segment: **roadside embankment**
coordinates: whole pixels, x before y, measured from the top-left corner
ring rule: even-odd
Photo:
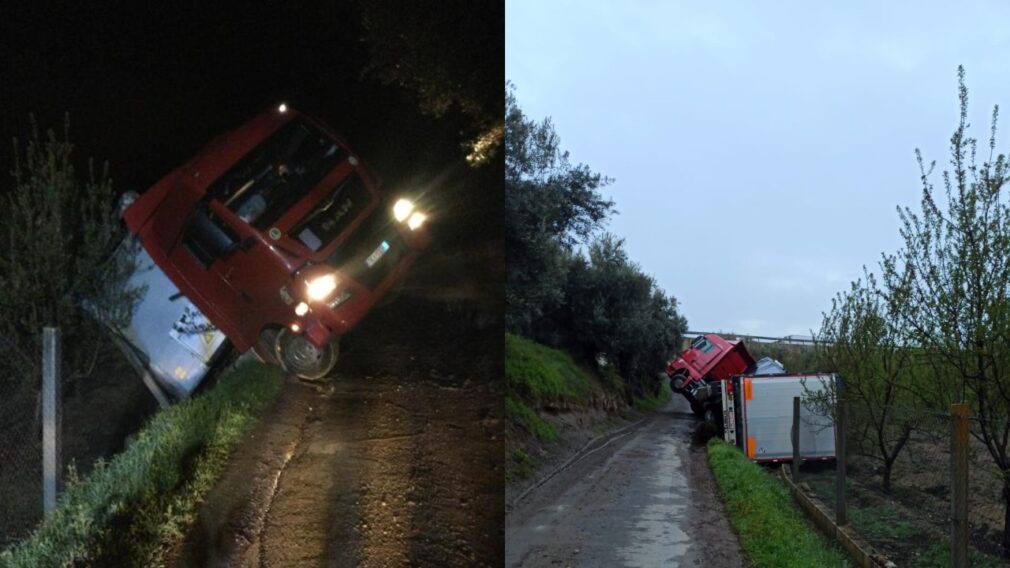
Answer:
[[[106,565],[161,566],[163,552],[177,540],[194,517],[196,508],[224,468],[233,446],[280,390],[281,378],[278,369],[253,362],[246,362],[226,372],[210,390],[156,414],[126,449],[106,463],[99,464],[82,480],[69,480],[56,508],[26,540],[0,553],[0,566],[11,567]]]
[[[542,345],[523,337],[505,334],[505,361],[507,385],[506,404],[507,428],[506,505],[511,506],[516,498],[579,452],[609,433],[634,423],[644,415],[662,407],[671,394],[664,384],[652,397],[635,399],[630,405],[625,397],[623,379],[607,370],[594,372],[581,365],[568,353]]]

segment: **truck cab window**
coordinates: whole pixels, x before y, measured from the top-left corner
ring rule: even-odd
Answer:
[[[320,181],[344,156],[338,143],[308,121],[299,118],[285,125],[241,160],[213,184],[208,191],[210,196],[220,201],[244,221],[262,230],[272,225],[293,205],[312,190]]]

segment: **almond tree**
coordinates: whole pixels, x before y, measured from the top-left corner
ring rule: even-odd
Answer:
[[[862,430],[860,436],[872,449],[871,457],[881,460],[883,464],[882,484],[885,492],[890,492],[892,472],[895,461],[906,445],[915,426],[914,416],[906,411],[914,400],[911,389],[910,350],[901,344],[901,332],[871,273],[865,273],[864,278],[852,283],[849,291],[838,294],[832,301],[832,309],[824,317],[817,345],[826,364],[843,375],[846,387],[846,398],[853,425]]]
[[[0,354],[0,380],[19,382],[22,395],[36,388],[42,327],[60,326],[63,336],[64,376],[68,381],[91,374],[109,344],[108,338],[80,307],[85,303],[110,316],[125,317],[141,291],[127,289],[127,279],[133,267],[111,254],[122,238],[123,232],[115,211],[115,196],[106,169],[97,172],[90,164],[86,175],[80,175],[73,165],[73,146],[69,140],[69,121],[65,122],[62,137],[50,130],[42,136],[33,118],[27,141],[14,140],[14,167],[8,184],[0,184],[0,313]]]
[[[916,150],[921,172],[922,196],[919,213],[907,207],[899,209],[903,245],[894,255],[882,255],[883,289],[908,344],[922,350],[936,365],[950,371],[936,374],[933,382],[925,375],[921,377],[921,394],[940,400],[945,393],[970,404],[976,418],[972,433],[986,448],[995,465],[1002,471],[1004,480],[1005,527],[1010,527],[1010,378],[1010,200],[1007,191],[1008,173],[1006,156],[995,151],[998,107],[993,110],[988,150],[981,164],[977,158],[977,141],[968,135],[967,98],[963,69],[959,67],[960,122],[950,140],[950,168],[941,173],[942,191],[938,194],[931,178],[935,162],[926,167],[920,152]],[[1010,532],[1004,530],[1003,547],[1010,554]],[[942,206],[937,203],[936,197],[946,198]]]

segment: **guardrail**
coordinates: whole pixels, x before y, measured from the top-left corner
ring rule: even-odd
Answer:
[[[745,340],[749,342],[774,343],[796,345],[813,345],[817,342],[812,338],[804,336],[795,336],[777,337],[748,335],[724,332],[686,331],[682,336],[688,339],[692,339],[695,337],[714,333],[725,338],[733,338]]]

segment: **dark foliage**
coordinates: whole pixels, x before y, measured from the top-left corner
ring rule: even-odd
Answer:
[[[506,290],[508,330],[549,345],[564,347],[588,365],[614,368],[624,379],[628,399],[657,395],[660,384],[654,377],[674,352],[686,327],[686,320],[678,314],[676,300],[659,289],[654,279],[628,258],[621,239],[609,233],[598,234],[614,205],[598,191],[611,181],[584,164],[572,165],[549,119],[537,123],[522,114],[510,85],[506,98],[506,237],[508,271]]]

